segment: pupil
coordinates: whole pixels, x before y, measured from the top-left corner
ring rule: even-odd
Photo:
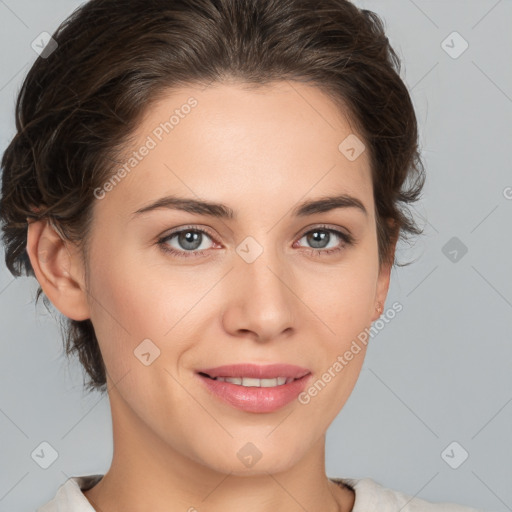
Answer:
[[[330,234],[324,231],[315,231],[311,233],[312,242],[311,240],[312,245],[316,248],[321,248],[325,246],[321,244],[323,243],[321,242],[325,242],[326,238],[328,240],[329,235]]]
[[[188,249],[192,249],[190,250],[197,249],[200,245],[201,233],[190,231],[180,234],[180,243],[184,249]]]

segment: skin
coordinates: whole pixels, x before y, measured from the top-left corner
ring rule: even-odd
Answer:
[[[219,512],[238,508],[252,512],[297,511],[351,511],[355,493],[328,480],[325,471],[325,432],[346,402],[358,378],[365,355],[365,346],[307,406],[295,400],[273,413],[244,413],[210,395],[194,374],[196,369],[241,362],[265,363],[286,362],[311,369],[314,383],[379,315],[376,306],[385,302],[389,284],[390,265],[379,268],[374,204],[368,151],[350,162],[337,147],[353,131],[346,119],[320,89],[301,83],[278,82],[253,91],[233,81],[201,89],[190,87],[172,91],[147,112],[127,153],[137,150],[160,123],[193,96],[199,104],[117,185],[95,204],[87,276],[78,250],[42,220],[29,225],[27,250],[38,280],[48,298],[67,318],[92,320],[106,366],[113,425],[114,453],[111,468],[96,486],[83,493],[98,512],[192,510]],[[224,203],[235,211],[237,220],[220,219],[176,210],[160,209],[131,219],[132,212],[170,193]],[[173,229],[191,225],[208,229],[213,236],[203,235],[202,256],[181,258],[165,253],[157,241]],[[368,217],[355,208],[340,208],[306,217],[293,217],[291,211],[300,201],[346,192],[360,199],[368,211]],[[317,246],[305,235],[320,224],[352,234],[356,244],[347,245],[333,233],[328,244]],[[249,264],[235,252],[238,245],[249,235],[263,247],[263,254]],[[133,354],[137,346],[148,337],[160,349],[160,356],[147,367]],[[236,453],[250,441],[263,455],[251,468],[241,463]],[[187,250],[175,237],[166,244],[188,255]],[[310,255],[307,249],[319,252],[341,246],[338,254]]]

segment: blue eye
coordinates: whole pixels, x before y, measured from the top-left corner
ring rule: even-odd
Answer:
[[[196,228],[186,228],[166,236],[158,241],[164,251],[179,257],[201,256],[206,249],[198,251],[197,250],[201,245],[205,236],[211,239],[211,237],[205,230]],[[176,249],[169,246],[168,242],[176,237],[178,243],[183,249]]]
[[[352,236],[331,228],[318,227],[305,233],[301,238],[306,238],[309,243],[313,244],[313,249],[307,248],[308,253],[315,256],[321,256],[339,252],[347,245],[351,245],[353,241]],[[325,242],[330,243],[333,238],[333,234],[335,239],[337,238],[343,241],[342,245],[340,246],[339,242],[331,248],[326,248]]]
[[[209,234],[206,230],[191,226],[176,231],[158,240],[158,244],[164,252],[168,253],[180,258],[203,256],[208,251],[208,247],[198,250],[204,243],[205,237],[213,241],[213,236]],[[340,252],[347,246],[354,245],[354,238],[349,234],[324,226],[319,226],[302,234],[299,241],[305,238],[313,247],[305,248],[306,252],[314,256],[324,256]],[[175,238],[179,247],[172,247],[168,243]],[[334,239],[339,241],[332,247],[327,246]]]

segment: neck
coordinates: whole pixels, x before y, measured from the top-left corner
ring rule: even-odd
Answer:
[[[138,512],[145,510],[160,512],[171,510],[222,512],[239,509],[249,512],[294,512],[306,510],[310,512],[351,512],[354,502],[354,492],[329,480],[325,473],[325,435],[321,436],[297,463],[283,471],[275,472],[264,470],[243,474],[236,474],[232,471],[218,471],[206,465],[192,455],[181,452],[179,446],[171,446],[159,437],[128,408],[123,408],[117,397],[111,401],[113,422],[114,452],[111,467],[97,485],[83,493],[97,512]]]

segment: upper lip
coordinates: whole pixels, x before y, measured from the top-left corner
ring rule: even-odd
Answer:
[[[280,377],[293,378],[298,379],[312,372],[308,369],[294,365],[288,364],[257,365],[248,363],[240,364],[225,365],[212,368],[208,368],[197,370],[198,373],[204,373],[212,377],[243,377],[263,379],[270,379]]]

